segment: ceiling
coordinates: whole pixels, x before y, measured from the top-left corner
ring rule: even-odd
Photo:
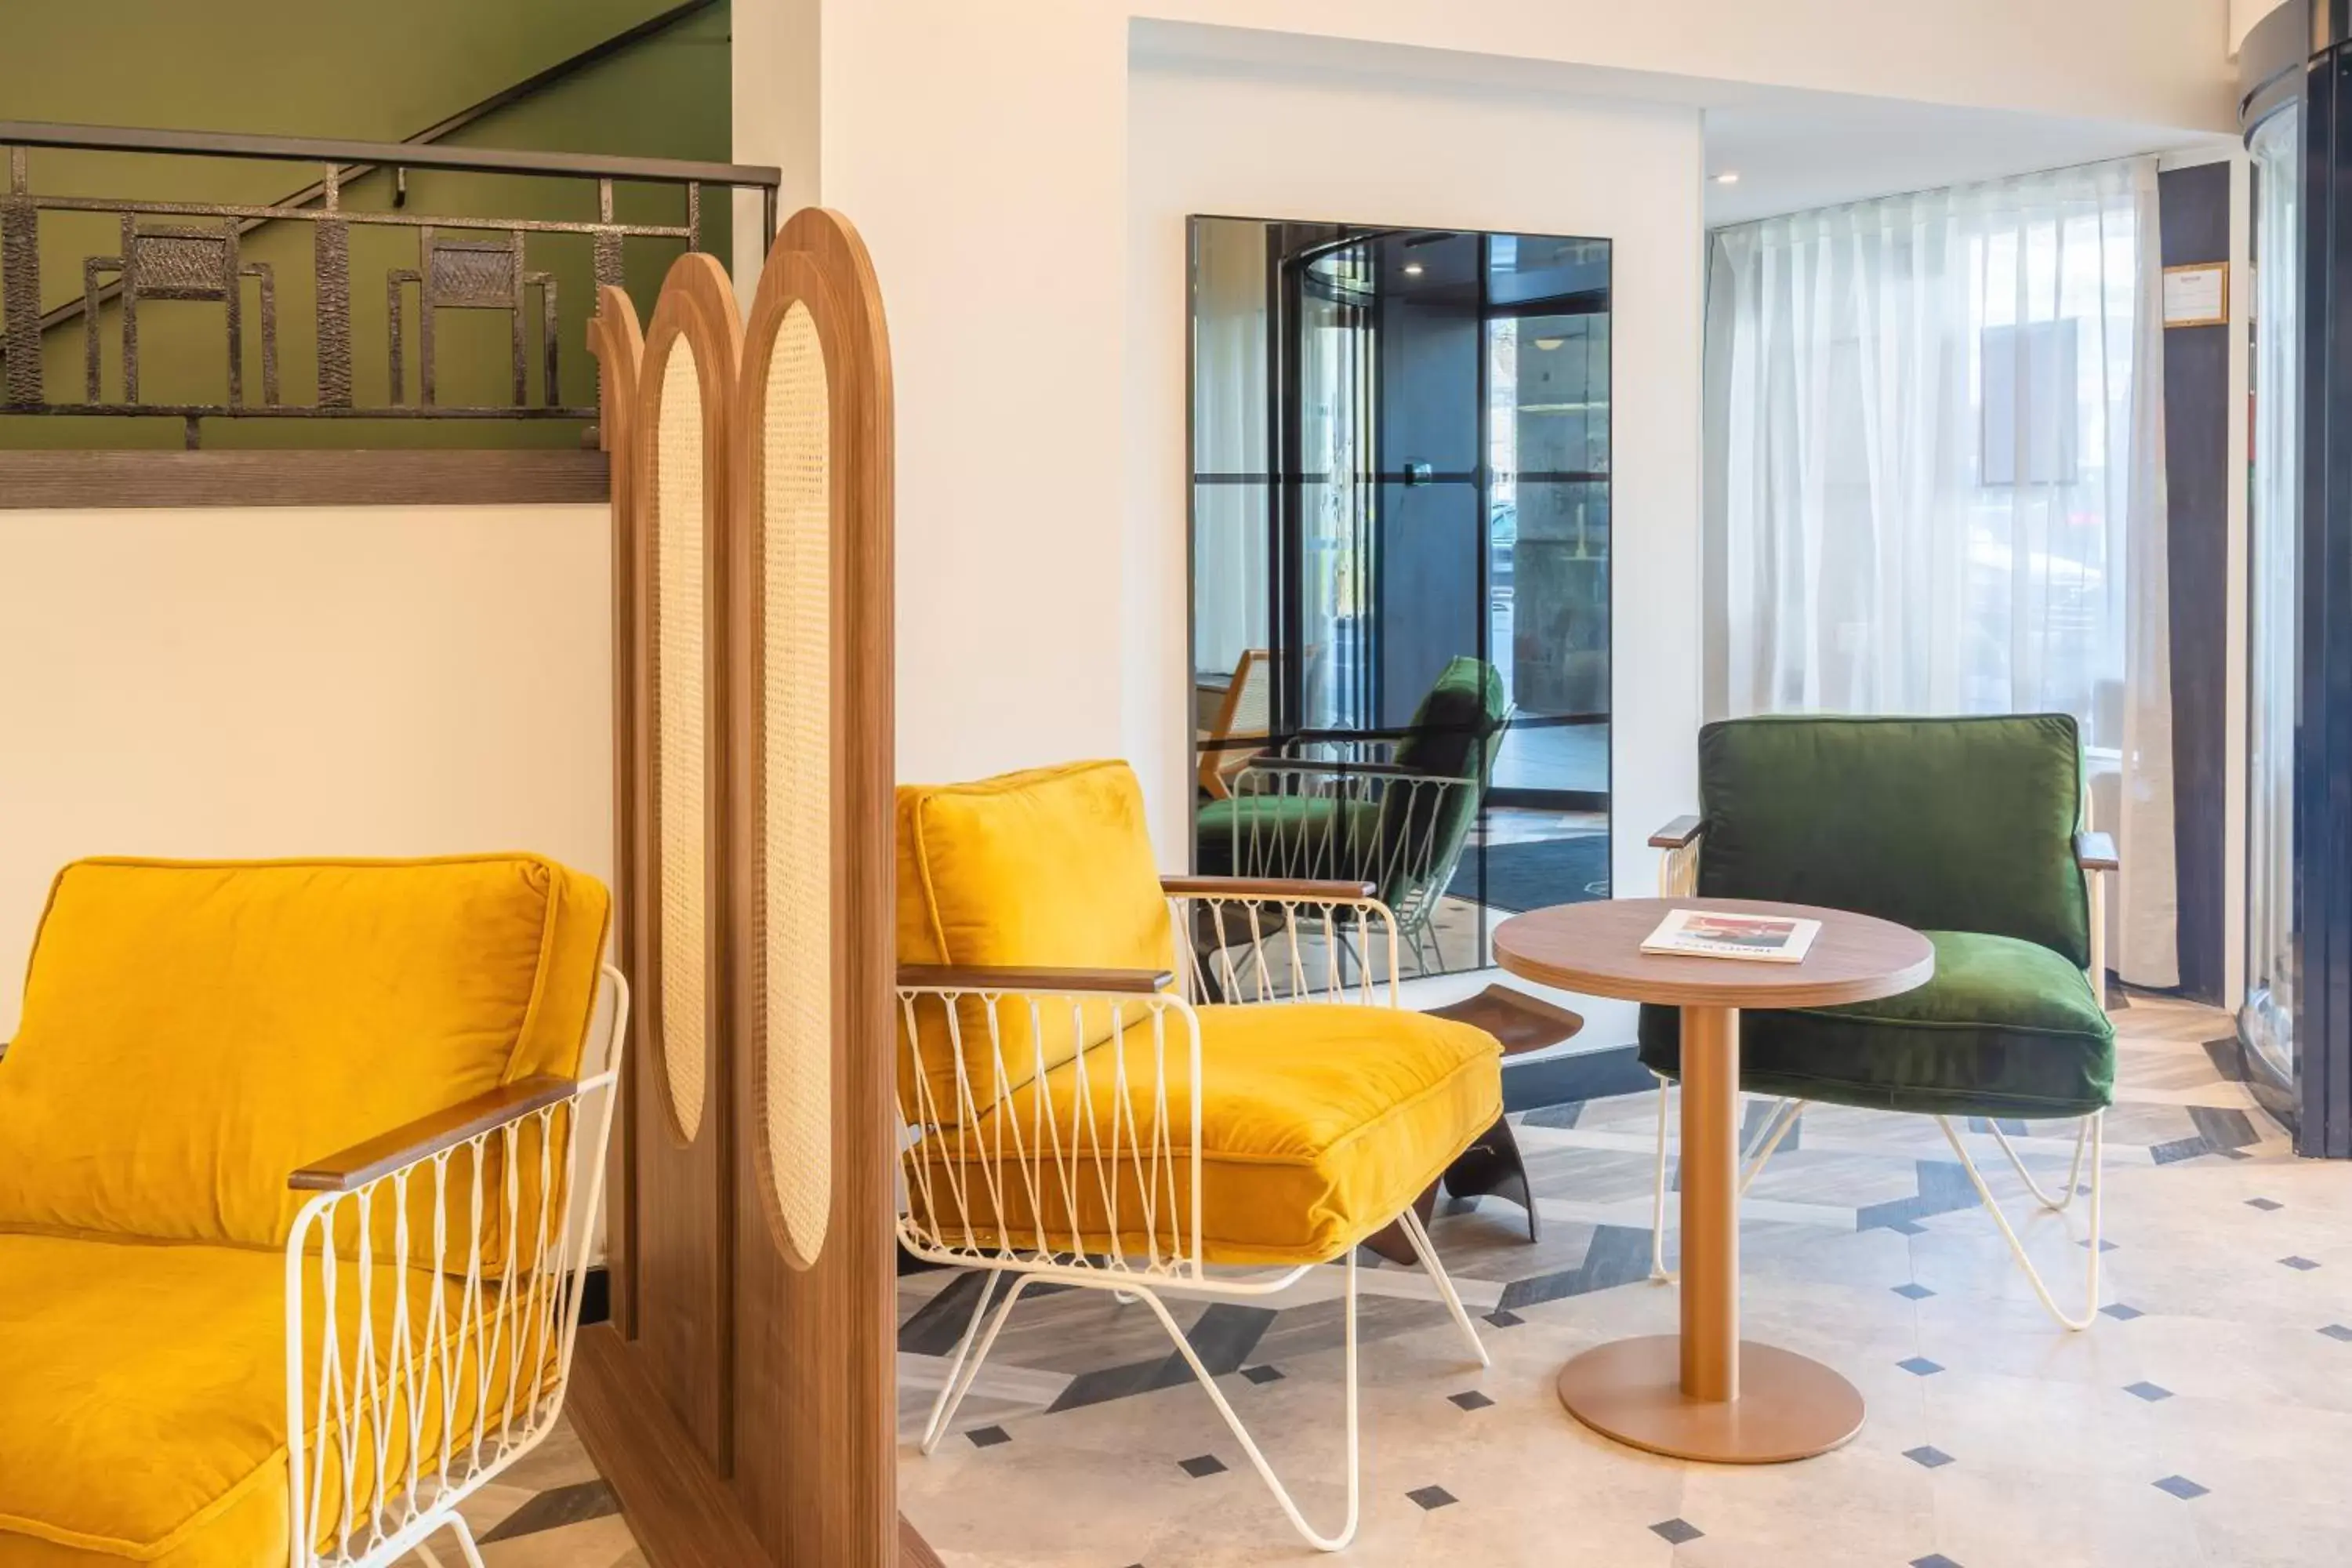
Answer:
[[[1834,94],[1790,92],[1761,100],[1708,107],[1704,119],[1708,174],[1738,173],[1737,184],[1708,184],[1706,195],[1706,222],[1713,226],[1863,199],[2137,154],[2232,146],[2234,138],[2154,127]]]
[[[1706,221],[1712,226],[1873,197],[2143,153],[2230,148],[2235,136],[2200,130],[2050,115],[1570,63],[1191,24],[1139,23],[1130,36],[1131,57],[1142,63],[1399,82],[1449,90],[1574,97],[1695,108],[1703,114],[1708,174],[1738,171],[1738,184],[1706,187]]]

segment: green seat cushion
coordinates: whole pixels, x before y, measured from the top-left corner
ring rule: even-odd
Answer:
[[[1380,804],[1337,795],[1242,795],[1201,805],[1196,820],[1196,862],[1201,875],[1343,879],[1380,882]]]
[[[2075,721],[2063,713],[1947,718],[1778,716],[1717,721],[1700,732],[1699,772],[1704,821],[1696,890],[1700,895],[1807,903],[1871,914],[1916,929],[1991,932],[2041,944],[2081,967],[2090,962],[2087,889],[2072,847],[2082,813],[2080,747]]]
[[[2112,1102],[2115,1065],[2114,1032],[2084,973],[2051,949],[2017,939],[1973,932],[1929,931],[1936,972],[1930,982],[1908,993],[1874,1001],[1821,1009],[1744,1012],[1740,1020],[1741,1087],[1748,1090],[1862,1108],[1913,1112],[2032,1119],[2074,1117],[2103,1109]],[[1643,1065],[1669,1079],[1679,1076],[1679,1015],[1675,1009],[1644,1005],[1638,1028]]]

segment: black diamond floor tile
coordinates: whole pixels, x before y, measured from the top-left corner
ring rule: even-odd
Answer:
[[[1922,1377],[1935,1374],[1944,1370],[1943,1365],[1923,1356],[1914,1356],[1895,1363],[1900,1368]]]
[[[1904,1457],[1927,1468],[1933,1469],[1955,1462],[1952,1457],[1931,1446],[1923,1446],[1905,1451]]]
[[[2256,1197],[2246,1200],[2246,1205],[2266,1212],[2276,1211],[2284,1205],[2279,1202],[2266,1197]]]
[[[1433,1510],[1456,1503],[1458,1500],[1442,1487],[1433,1485],[1415,1489],[1406,1494],[1409,1499],[1425,1510]]]
[[[2189,1500],[2207,1495],[2210,1489],[2182,1476],[2175,1475],[2159,1479],[2153,1483],[2158,1489],[2184,1500]]]
[[[2117,1301],[2100,1309],[2101,1313],[2119,1321],[2129,1321],[2145,1315],[2143,1310]]]
[[[1677,1516],[1650,1526],[1652,1531],[1669,1542],[1677,1545],[1701,1538],[1705,1532]]]
[[[965,1434],[968,1438],[975,1447],[986,1448],[1012,1442],[1011,1435],[1002,1426],[989,1426],[973,1429]]]
[[[1242,1368],[1241,1375],[1255,1384],[1262,1384],[1284,1379],[1285,1374],[1276,1368],[1269,1365],[1258,1365]]]
[[[1224,1472],[1227,1468],[1222,1461],[1213,1455],[1203,1455],[1179,1461],[1180,1467],[1190,1476],[1195,1479],[1201,1479]]]
[[[2315,1261],[2297,1255],[2285,1258],[2279,1260],[2284,1267],[2300,1271],[2307,1271],[2318,1268],[2320,1265]]]
[[[1937,1294],[1933,1289],[1914,1282],[1891,1287],[1894,1293],[1914,1301],[1928,1299]]]
[[[2324,1335],[2341,1342],[2352,1342],[2352,1326],[2337,1323],[2322,1327],[2318,1331]]]
[[[1473,1389],[1448,1396],[1450,1401],[1466,1412],[1487,1408],[1496,1403],[1493,1399],[1482,1392]]]
[[[2149,1403],[2155,1403],[2172,1397],[2172,1392],[2152,1382],[2141,1381],[2126,1386],[2125,1392]]]

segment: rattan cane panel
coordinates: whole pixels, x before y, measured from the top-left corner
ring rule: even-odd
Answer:
[[[707,1089],[709,963],[707,742],[708,638],[703,409],[695,356],[687,340],[674,342],[664,368],[657,429],[656,547],[654,633],[658,885],[659,1016],[664,1074],[677,1128],[690,1142],[699,1133]]]
[[[829,386],[821,342],[806,304],[795,301],[786,311],[773,343],[761,425],[764,486],[761,543],[763,596],[761,691],[764,826],[761,941],[765,962],[765,1103],[768,1167],[789,1259],[803,1268],[815,1262],[824,1241],[830,1214],[834,915],[832,892],[831,700],[831,489]]]

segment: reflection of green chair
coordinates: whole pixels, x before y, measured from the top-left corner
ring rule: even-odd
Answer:
[[[1202,805],[1195,826],[1200,873],[1265,879],[1307,879],[1367,883],[1395,913],[1401,932],[1424,969],[1437,967],[1432,918],[1469,837],[1510,712],[1502,679],[1491,664],[1461,656],[1447,665],[1398,741],[1293,743],[1239,770],[1231,780],[1232,797]]]
[[[1740,1022],[1741,1088],[1782,1097],[1758,1134],[1747,1180],[1783,1139],[1806,1101],[1934,1115],[2048,1310],[2069,1328],[2088,1327],[2097,1308],[2101,1113],[2111,1101],[2116,1063],[2113,1029],[2092,984],[2105,971],[2096,872],[2115,864],[2106,836],[2082,832],[2084,795],[2077,727],[2070,715],[1969,718],[1768,717],[1708,725],[1698,742],[1703,819],[1684,818],[1650,840],[1670,853],[1665,893],[1806,903],[1872,914],[1921,930],[1936,950],[1933,979],[1903,995],[1838,1007],[1744,1013]],[[2064,1210],[2077,1194],[2086,1144],[2090,1154],[2088,1299],[2077,1316],[2060,1309],[1993,1199],[1953,1122],[1979,1118],[2044,1209]],[[2082,1118],[2066,1184],[2053,1195],[2028,1173],[2002,1123]],[[1679,1017],[1674,1010],[1645,1005],[1640,1022],[1640,1058],[1663,1081],[1679,1075]],[[1664,1226],[1664,1116],[1661,1091],[1658,1226]]]

